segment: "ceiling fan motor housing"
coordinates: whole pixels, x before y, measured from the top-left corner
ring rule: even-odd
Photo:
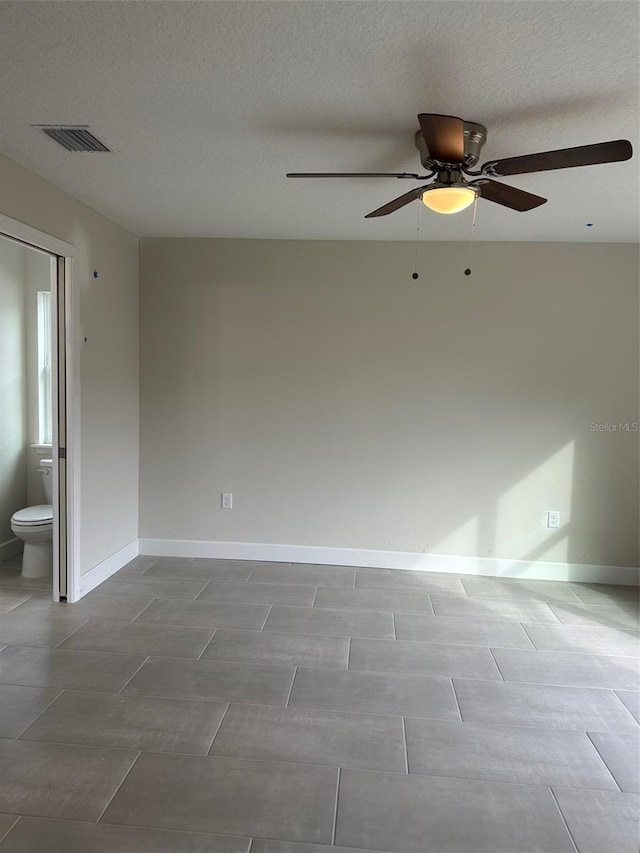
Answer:
[[[464,158],[463,162],[466,168],[476,165],[479,161],[481,150],[487,139],[487,131],[485,127],[479,123],[464,121]],[[423,167],[430,170],[434,170],[435,164],[424,138],[421,129],[416,133],[415,140],[415,145],[419,152],[421,163]]]

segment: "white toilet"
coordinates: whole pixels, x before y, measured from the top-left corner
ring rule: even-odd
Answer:
[[[15,512],[11,519],[11,528],[15,536],[25,542],[22,565],[22,576],[28,578],[35,578],[51,576],[53,568],[53,553],[52,549],[53,531],[52,482],[52,472],[53,464],[51,459],[42,459],[39,464],[39,468],[43,481],[47,504],[28,507]]]

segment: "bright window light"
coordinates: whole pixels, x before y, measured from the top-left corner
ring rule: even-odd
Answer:
[[[52,365],[51,316],[51,295],[49,291],[37,292],[37,322],[38,332],[37,343],[38,365],[38,428],[40,444],[52,444]]]

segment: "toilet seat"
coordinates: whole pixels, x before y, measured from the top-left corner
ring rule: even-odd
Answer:
[[[35,506],[27,507],[14,513],[11,519],[11,523],[22,528],[30,528],[48,526],[53,524],[53,507],[50,505],[37,505]]]

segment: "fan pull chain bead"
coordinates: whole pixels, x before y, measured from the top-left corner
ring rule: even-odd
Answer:
[[[414,265],[414,271],[412,275],[412,280],[416,280],[420,277],[417,271],[418,261],[419,236],[420,232],[420,221],[422,204],[420,202],[418,205],[417,227],[416,236],[415,250]],[[421,202],[421,199],[418,200]]]
[[[469,264],[471,264],[473,249],[475,234],[476,219],[477,209],[478,195],[476,192],[473,208],[473,216],[471,228],[471,232],[469,244]],[[471,270],[470,266],[465,269],[465,275],[471,275]]]

